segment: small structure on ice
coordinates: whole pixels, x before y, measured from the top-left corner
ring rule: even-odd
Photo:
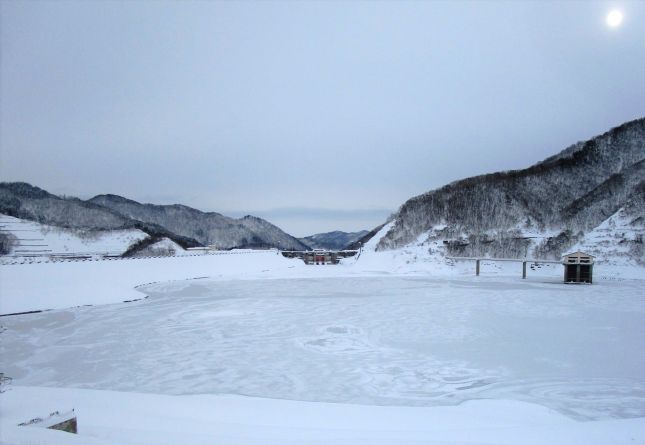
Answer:
[[[69,411],[65,412],[56,411],[49,414],[49,416],[43,417],[37,417],[25,422],[19,424],[19,426],[33,426],[63,431],[70,433],[77,434],[78,430],[77,425],[77,420],[74,408]]]
[[[564,281],[568,283],[592,283],[592,274],[593,270],[594,256],[579,251],[568,254],[563,257],[564,273]]]

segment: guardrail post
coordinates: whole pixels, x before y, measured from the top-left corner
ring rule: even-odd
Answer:
[[[479,276],[480,274],[480,261],[478,258],[476,261],[476,276]]]
[[[523,273],[522,278],[525,279],[526,279],[527,263],[525,260],[523,263]]]

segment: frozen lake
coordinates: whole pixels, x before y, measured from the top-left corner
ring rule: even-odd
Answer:
[[[642,281],[606,281],[591,285],[568,285],[511,278],[427,278],[386,276],[366,278],[282,279],[245,281],[197,280],[149,285],[140,289],[151,298],[140,302],[71,309],[0,318],[7,330],[0,335],[0,368],[19,385],[75,387],[170,394],[228,393],[282,399],[366,404],[425,406],[453,404],[477,398],[514,399],[546,405],[577,419],[645,416],[645,294]]]

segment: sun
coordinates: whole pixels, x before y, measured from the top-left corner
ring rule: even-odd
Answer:
[[[620,10],[614,9],[609,12],[606,18],[606,22],[608,26],[612,28],[616,28],[621,25],[621,24],[623,20],[623,14]]]

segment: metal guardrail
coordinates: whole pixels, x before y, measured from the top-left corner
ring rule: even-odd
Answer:
[[[476,276],[480,276],[480,265],[481,261],[496,262],[496,261],[503,262],[515,262],[522,263],[522,278],[526,280],[527,272],[527,263],[536,264],[536,265],[549,263],[562,264],[562,261],[550,260],[531,259],[525,258],[521,259],[513,258],[494,258],[472,257],[446,257],[447,259],[454,260],[458,260],[475,261],[476,265],[475,268],[475,272]]]
[[[498,258],[476,257],[446,257],[447,259],[456,260],[468,260],[491,261],[521,262],[536,263],[542,264],[549,263],[555,263],[560,264],[563,262],[559,260],[548,260],[525,258]]]

